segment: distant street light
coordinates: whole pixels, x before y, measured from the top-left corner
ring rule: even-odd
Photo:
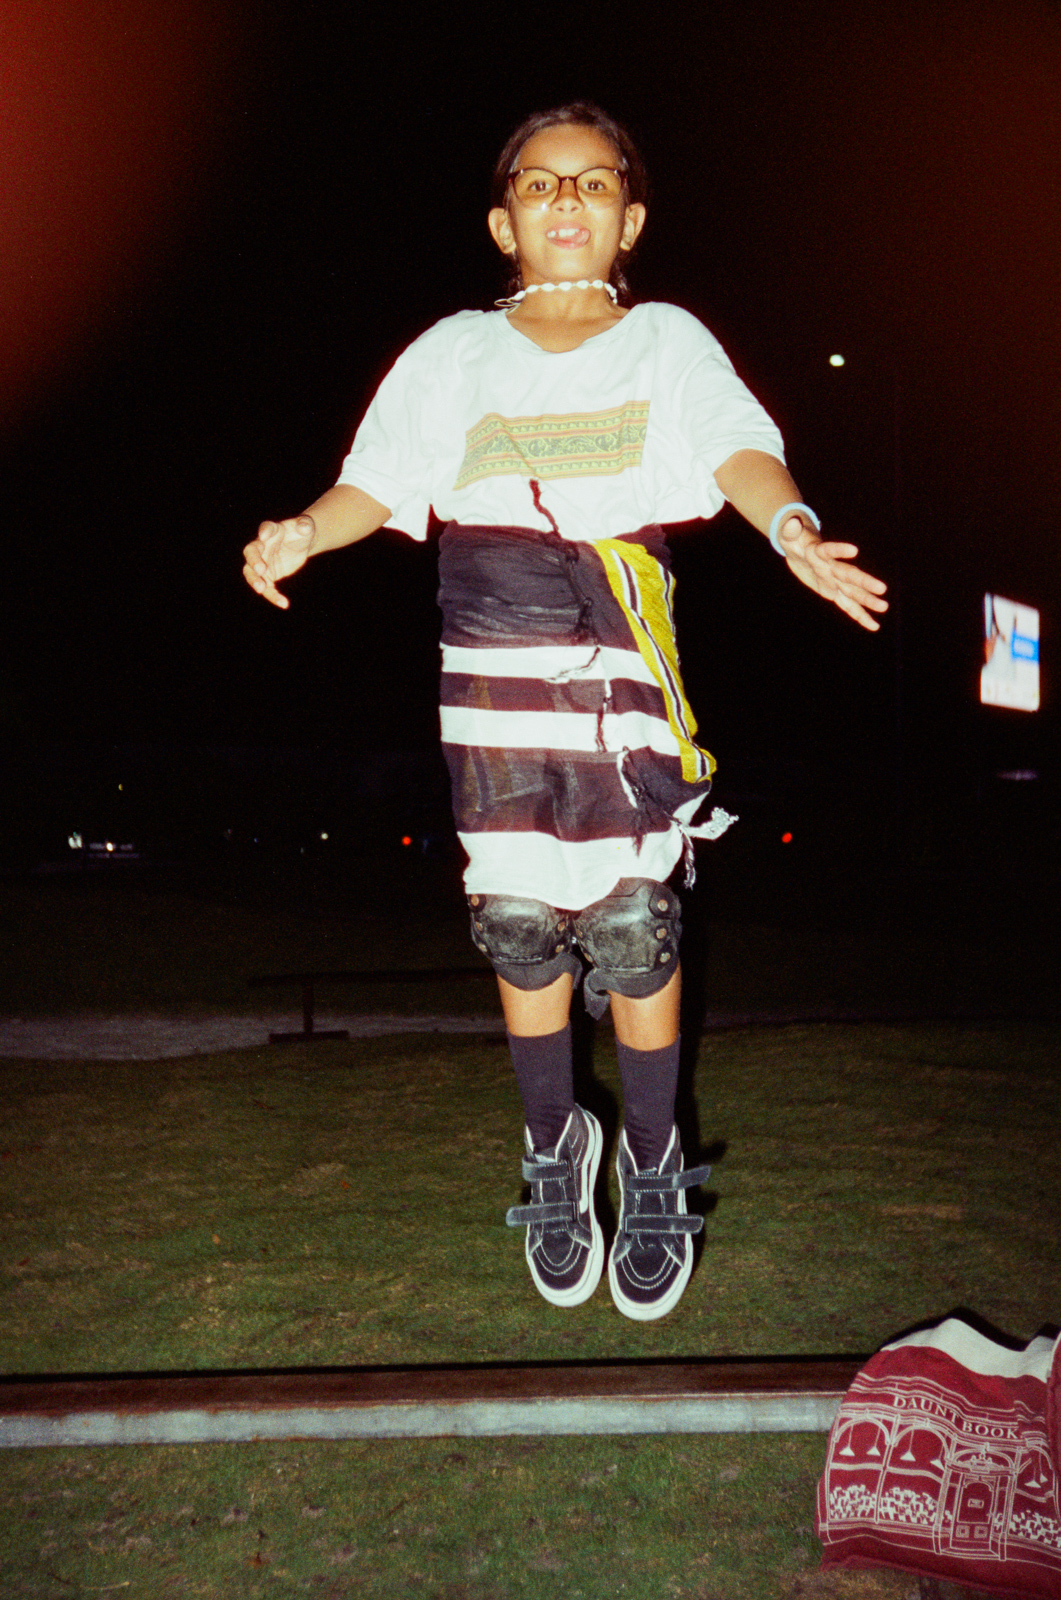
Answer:
[[[841,354],[837,353],[829,356],[829,364],[836,369],[845,365],[845,357]]]

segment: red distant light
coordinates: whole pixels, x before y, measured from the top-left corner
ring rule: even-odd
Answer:
[[[179,228],[202,204],[202,189],[214,154],[223,154],[246,92],[239,65],[251,38],[239,6],[216,6],[205,0],[178,0],[166,6],[114,5],[85,0],[48,7],[17,0],[0,6],[0,124],[3,152],[0,175],[3,252],[0,258],[0,416],[13,417],[80,348],[118,328],[181,248]]]
[[[793,839],[793,834],[790,832],[784,832],[781,837],[781,842],[785,844],[791,843]]]
[[[413,842],[411,836],[406,835],[401,838],[401,844],[405,847],[411,846]]]

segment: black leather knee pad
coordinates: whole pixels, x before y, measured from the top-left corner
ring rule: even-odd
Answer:
[[[579,944],[593,968],[586,976],[586,1003],[592,1014],[599,1017],[607,1009],[609,991],[633,998],[647,998],[666,986],[677,966],[681,930],[680,903],[676,894],[663,884],[650,880],[630,878],[621,880],[607,897],[582,911],[575,917],[574,930]]]
[[[545,988],[565,972],[577,980],[581,973],[581,963],[573,949],[574,933],[571,917],[542,902],[517,896],[477,894],[468,897],[473,942],[490,960],[497,974],[515,987],[528,992]]]

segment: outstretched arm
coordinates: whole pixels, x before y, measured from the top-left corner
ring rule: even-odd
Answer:
[[[286,610],[291,602],[276,588],[277,584],[300,569],[311,556],[361,540],[382,526],[391,516],[391,510],[353,485],[337,484],[324,494],[300,516],[283,521],[262,523],[256,539],[245,547],[243,575],[247,583],[261,596],[277,607]]]
[[[865,628],[875,632],[880,626],[870,613],[887,611],[886,584],[851,564],[859,549],[851,543],[823,540],[807,517],[795,512],[777,530],[789,567],[804,584],[830,601]],[[783,463],[769,453],[742,449],[729,458],[713,475],[721,490],[740,513],[763,534],[767,534],[776,511],[802,498],[796,485]]]

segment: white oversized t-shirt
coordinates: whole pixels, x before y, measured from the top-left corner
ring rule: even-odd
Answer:
[[[536,478],[563,537],[575,540],[609,539],[650,524],[712,517],[725,503],[713,472],[739,449],[754,449],[784,459],[779,430],[735,373],[719,342],[693,315],[668,303],[639,303],[615,325],[569,352],[544,351],[513,326],[504,312],[465,311],[441,320],[407,348],[381,383],[342,468],[338,482],[354,484],[393,511],[388,525],[421,540],[426,537],[429,508],[442,520],[470,525],[548,526],[533,504],[527,480]]]

